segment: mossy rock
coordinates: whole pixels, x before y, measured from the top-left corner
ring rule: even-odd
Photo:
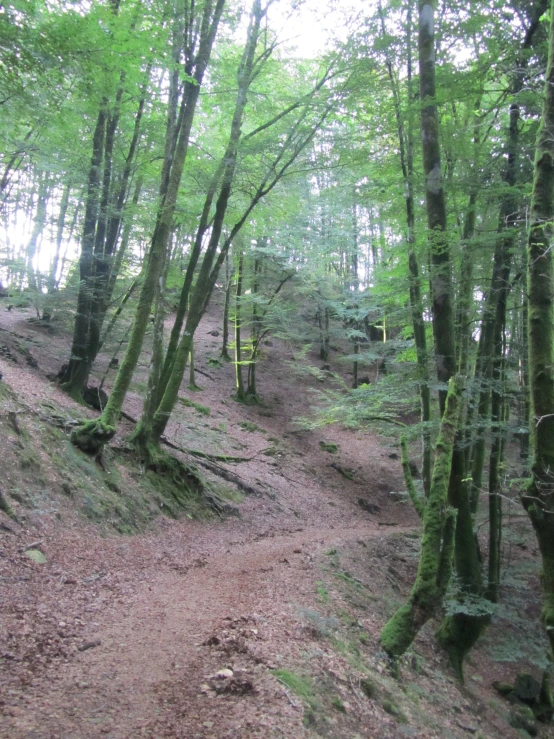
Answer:
[[[513,690],[513,686],[508,683],[500,681],[494,681],[493,686],[497,692],[501,695],[506,698],[511,694]]]
[[[39,550],[31,549],[25,552],[25,555],[34,562],[38,564],[47,564],[47,559],[43,553]]]
[[[526,704],[531,706],[536,704],[539,698],[541,690],[541,685],[530,673],[518,673],[513,689],[514,694],[517,699]]]
[[[533,712],[528,706],[523,705],[519,705],[510,712],[508,719],[509,724],[516,729],[521,729],[527,732],[531,736],[538,736],[538,729]]]

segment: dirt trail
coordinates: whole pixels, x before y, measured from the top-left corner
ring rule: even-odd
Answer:
[[[397,449],[373,432],[334,427],[300,431],[293,419],[310,414],[316,390],[333,387],[334,375],[290,374],[297,363],[291,348],[278,341],[268,343],[257,375],[263,404],[249,407],[232,401],[233,365],[217,363],[219,310],[207,315],[199,328],[195,359],[202,392],[191,392],[183,382],[182,396],[205,407],[203,414],[179,404],[167,428],[168,439],[181,447],[251,460],[226,467],[257,492],[240,502],[241,519],[203,521],[157,519],[148,532],[125,537],[83,519],[83,500],[68,498],[40,441],[43,424],[38,407],[78,418],[85,413],[46,376],[57,371],[66,357],[68,339],[61,331],[50,334],[30,321],[32,310],[0,313],[0,344],[19,354],[19,363],[0,359],[4,380],[18,400],[1,411],[0,432],[10,409],[17,411],[41,461],[28,505],[18,507],[22,526],[0,517],[0,739],[161,739],[297,739],[319,737],[343,739],[459,739],[469,735],[517,737],[516,731],[488,707],[495,698],[491,675],[459,690],[430,632],[418,639],[419,652],[406,662],[404,683],[393,680],[380,652],[379,633],[387,616],[406,597],[413,579],[418,553],[416,515],[391,492],[403,488]],[[0,440],[0,458],[9,451],[5,487],[16,491],[25,485],[23,465],[34,465],[15,435]],[[148,362],[140,366],[124,410],[133,417],[139,417]],[[314,695],[289,688],[277,679],[276,668],[307,677]],[[24,549],[38,541],[47,564],[30,563]],[[99,357],[95,382],[108,371],[109,354]],[[491,660],[477,655],[473,670],[486,674]],[[114,444],[123,445],[132,426],[122,423]],[[361,681],[369,675],[377,687],[370,697],[362,690]],[[349,381],[339,361],[334,369]]]
[[[27,687],[25,698],[1,733],[1,737],[53,739],[59,737],[81,739],[104,736],[120,739],[137,736],[212,737],[304,736],[301,708],[269,674],[267,668],[275,666],[275,644],[282,652],[295,627],[296,608],[312,602],[315,577],[313,560],[322,549],[362,538],[383,534],[372,524],[353,528],[314,528],[232,546],[223,554],[206,552],[182,567],[183,572],[158,571],[153,566],[143,571],[132,585],[133,593],[96,617],[93,632],[84,636],[101,644],[80,653],[61,670],[51,670]],[[251,682],[255,692],[219,697],[205,686],[208,676],[223,668],[231,668],[240,678]],[[209,646],[210,637],[224,645],[229,634],[230,648],[223,653]]]

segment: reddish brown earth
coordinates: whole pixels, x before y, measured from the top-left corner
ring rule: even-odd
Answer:
[[[520,737],[505,719],[510,709],[490,685],[494,679],[511,679],[522,666],[531,670],[525,650],[508,663],[491,660],[490,647],[508,627],[520,644],[529,636],[498,618],[485,643],[470,657],[465,688],[457,683],[433,639],[433,625],[427,627],[403,663],[399,681],[391,676],[378,643],[379,629],[409,591],[417,562],[417,520],[408,506],[389,494],[403,487],[394,447],[370,432],[331,428],[300,432],[293,418],[309,413],[313,389],[322,387],[310,374],[292,375],[293,349],[273,340],[258,372],[262,406],[243,406],[232,401],[233,366],[211,367],[207,360],[218,355],[219,339],[209,333],[218,328],[216,314],[202,322],[197,349],[198,382],[203,392],[182,394],[212,410],[208,417],[181,406],[168,427],[168,439],[179,447],[249,457],[251,461],[222,466],[258,492],[240,502],[240,518],[171,521],[160,516],[146,532],[126,537],[84,519],[77,504],[60,493],[56,465],[41,451],[43,482],[33,484],[33,505],[14,503],[19,523],[0,513],[0,736],[12,739],[172,738],[233,739],[260,737]],[[65,396],[46,376],[57,371],[67,352],[68,337],[61,331],[52,334],[28,322],[32,310],[1,311],[0,344],[9,347],[18,361],[0,358],[3,379],[17,399],[0,407],[4,467],[2,492],[30,482],[17,463],[20,446],[40,437],[44,422],[35,409],[45,404],[73,417],[92,416]],[[532,543],[510,546],[506,572],[517,557],[532,588],[513,605],[538,634],[536,555]],[[124,410],[133,417],[140,415],[140,389],[135,385]],[[8,411],[17,409],[26,442],[9,431]],[[299,694],[279,669],[307,679],[308,694]],[[48,562],[37,565],[24,554],[30,545],[44,553]],[[523,519],[514,519],[514,536],[530,541]],[[125,422],[114,444],[122,445],[132,426]],[[339,445],[335,456],[320,449],[321,440]],[[24,361],[25,346],[39,364],[33,368]],[[353,480],[346,480],[332,464],[353,471]],[[103,375],[110,357],[99,358],[98,377]],[[144,364],[135,380],[144,382],[147,368]],[[373,687],[368,696],[362,681],[369,679]]]

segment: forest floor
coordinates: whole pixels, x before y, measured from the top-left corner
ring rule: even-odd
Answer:
[[[515,737],[529,735],[507,723],[514,708],[491,687],[494,680],[512,681],[522,669],[538,677],[546,649],[539,622],[538,556],[532,535],[518,507],[508,516],[505,541],[503,607],[467,663],[465,686],[456,681],[433,636],[437,623],[428,624],[401,665],[400,677],[392,677],[378,641],[379,630],[409,592],[417,564],[420,524],[404,498],[393,494],[403,489],[398,452],[392,441],[371,432],[332,427],[303,431],[293,419],[308,415],[317,398],[312,391],[335,386],[333,373],[315,372],[283,342],[269,339],[258,369],[261,404],[249,407],[233,401],[233,364],[219,363],[219,309],[209,313],[200,326],[196,348],[198,392],[183,387],[183,397],[197,406],[180,404],[167,429],[167,439],[177,446],[214,455],[235,455],[245,461],[216,464],[243,483],[242,490],[200,465],[215,490],[238,506],[241,516],[196,518],[195,509],[179,520],[153,515],[152,500],[164,504],[154,487],[149,501],[140,472],[124,466],[124,445],[133,423],[124,420],[103,470],[71,448],[66,435],[52,423],[96,414],[77,405],[50,380],[68,356],[68,333],[32,321],[34,309],[0,306],[0,451],[3,466],[0,488],[13,507],[17,521],[0,512],[0,738],[13,739],[171,738],[184,739],[415,737]],[[129,417],[139,418],[148,368],[141,364],[124,409]],[[111,355],[99,357],[96,380],[105,374]],[[539,725],[540,736],[553,736],[551,728]],[[34,562],[27,553],[40,552],[43,562]],[[344,374],[344,367],[331,361],[332,370]]]

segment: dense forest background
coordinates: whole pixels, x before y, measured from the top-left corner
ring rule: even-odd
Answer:
[[[379,2],[352,8],[271,1],[180,0],[71,2],[20,1],[0,7],[0,287],[8,312],[32,305],[38,322],[68,332],[66,359],[53,379],[72,399],[94,406],[101,415],[72,428],[71,443],[98,461],[117,432],[124,402],[139,363],[149,363],[143,408],[129,439],[137,465],[201,485],[194,472],[160,445],[184,384],[195,388],[194,336],[215,292],[220,308],[219,363],[234,363],[234,401],[250,405],[264,400],[259,371],[269,337],[288,343],[300,358],[316,351],[320,361],[309,370],[317,380],[330,372],[330,357],[343,368],[341,385],[321,391],[312,411],[296,421],[305,429],[336,423],[376,431],[399,446],[406,490],[424,526],[419,565],[411,595],[381,630],[381,646],[395,667],[425,623],[449,604],[436,635],[460,680],[466,658],[495,615],[502,594],[503,508],[516,502],[529,516],[542,558],[543,624],[554,648],[554,386],[552,364],[552,223],[554,204],[554,58],[547,2]],[[553,708],[547,668],[532,706],[536,718],[550,720]],[[95,362],[102,351],[110,354],[109,367],[100,379]],[[224,503],[212,494],[211,505],[223,512]]]

